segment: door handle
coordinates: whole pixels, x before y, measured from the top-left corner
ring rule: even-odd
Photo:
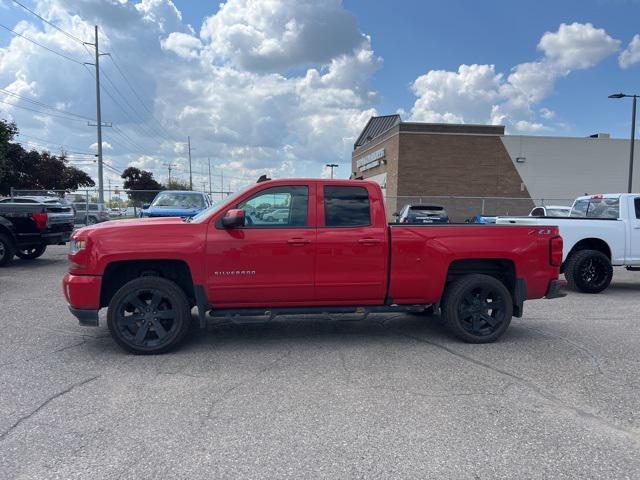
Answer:
[[[382,243],[382,240],[374,238],[363,238],[358,240],[358,243],[365,245],[378,245]]]
[[[311,241],[307,239],[301,238],[293,238],[288,240],[287,239],[287,243],[291,245],[296,245],[301,246],[306,245],[311,243]]]

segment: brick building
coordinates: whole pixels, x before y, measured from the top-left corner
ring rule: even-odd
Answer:
[[[629,140],[611,139],[605,133],[585,138],[505,135],[504,126],[490,125],[467,125],[403,122],[398,114],[371,118],[354,144],[351,177],[377,181],[384,189],[389,213],[399,210],[408,203],[430,203],[445,204],[453,220],[460,221],[482,211],[486,214],[527,214],[540,199],[546,199],[546,203],[566,203],[575,197],[586,193],[625,191],[627,181]],[[445,197],[501,197],[503,200],[446,198]]]

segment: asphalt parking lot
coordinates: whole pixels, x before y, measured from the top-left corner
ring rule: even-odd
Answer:
[[[524,319],[515,319],[500,343],[468,346],[451,338],[436,319],[401,315],[376,315],[361,323],[318,316],[211,325],[206,332],[194,332],[177,352],[144,358],[123,353],[110,338],[106,326],[82,329],[68,311],[59,285],[66,268],[66,247],[51,247],[43,258],[32,262],[18,261],[0,271],[0,479],[97,478],[470,478],[640,478],[640,274],[617,270],[611,288],[602,295],[572,294],[564,299],[527,302]]]

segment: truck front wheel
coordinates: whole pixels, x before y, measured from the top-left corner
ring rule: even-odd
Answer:
[[[13,258],[15,251],[14,246],[11,240],[8,236],[4,234],[0,234],[0,267],[4,266],[10,262]]]
[[[573,289],[586,293],[600,293],[608,287],[613,277],[613,269],[610,261],[608,257],[600,251],[592,250],[580,250],[570,256],[566,263],[564,271],[568,286]]]
[[[490,343],[501,337],[508,327],[512,318],[513,304],[511,294],[504,284],[494,277],[482,274],[470,274],[457,279],[448,285],[443,298],[441,307],[444,321],[454,335],[468,343]]]
[[[37,246],[29,247],[22,249],[17,250],[15,254],[20,258],[26,260],[32,260],[37,258],[43,255],[46,250],[46,245],[39,245]]]
[[[136,354],[157,354],[167,352],[180,343],[188,331],[191,323],[191,311],[188,300],[183,290],[175,283],[164,278],[146,276],[129,281],[116,292],[108,305],[107,321],[112,337],[123,349]]]

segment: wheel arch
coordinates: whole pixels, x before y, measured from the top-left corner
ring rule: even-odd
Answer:
[[[106,307],[113,296],[122,285],[136,278],[147,276],[158,276],[175,282],[185,293],[191,305],[196,305],[196,294],[192,276],[189,266],[185,261],[172,259],[152,259],[148,260],[133,260],[110,262],[105,268],[102,279],[100,297],[100,307]]]
[[[584,250],[595,250],[600,252],[607,256],[607,257],[611,262],[612,256],[611,249],[607,242],[601,238],[595,237],[590,237],[581,240],[575,243],[567,255],[565,260],[562,265],[561,272],[564,273],[565,267],[568,261],[576,252]]]
[[[512,297],[514,310],[513,311],[514,316],[519,317],[522,315],[523,305],[526,295],[526,285],[523,280],[517,278],[514,260],[501,258],[490,258],[484,259],[470,258],[468,259],[459,259],[450,263],[447,273],[445,290],[450,283],[463,276],[473,274],[482,274],[494,277],[503,283],[509,291]]]

